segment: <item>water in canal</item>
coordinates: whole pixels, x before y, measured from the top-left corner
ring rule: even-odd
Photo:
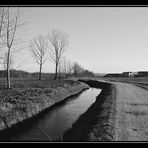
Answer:
[[[86,111],[91,105],[91,104],[95,102],[96,98],[101,91],[100,89],[93,88],[89,88],[89,89],[76,96],[72,97],[65,102],[54,107],[46,112],[45,112],[36,120],[35,120],[21,129],[18,133],[17,128],[13,131],[12,136],[8,136],[8,137],[9,138],[4,140],[11,141],[55,141],[61,138],[64,132],[69,129],[72,125],[78,118],[78,117]]]

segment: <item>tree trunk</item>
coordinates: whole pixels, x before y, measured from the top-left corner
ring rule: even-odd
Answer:
[[[10,49],[8,50],[7,59],[7,87],[9,90],[10,86],[10,61],[9,63],[10,59]]]
[[[57,80],[58,74],[57,72],[58,68],[58,64],[56,62],[55,74],[55,80]]]
[[[39,76],[39,80],[41,80],[41,76],[42,64],[40,64]]]

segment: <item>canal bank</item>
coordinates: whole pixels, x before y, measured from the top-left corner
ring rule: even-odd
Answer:
[[[99,89],[94,88],[90,88],[74,96],[69,97],[69,99],[65,99],[65,100],[58,103],[52,107],[51,107],[45,111],[31,118],[30,120],[23,122],[23,124],[17,124],[17,126],[12,128],[7,133],[0,135],[0,141],[43,141],[47,142],[52,141],[62,141],[63,133],[69,129],[72,125],[79,117],[80,115],[84,114],[91,105],[96,101],[96,96],[102,91]]]
[[[114,141],[115,139],[115,123],[116,103],[116,92],[115,85],[110,83],[93,80],[81,79],[82,80],[78,80],[87,84],[91,87],[99,88],[103,90],[101,92],[98,96],[96,100],[86,112],[80,116],[76,122],[72,125],[72,128],[65,132],[64,136],[63,137],[63,141]]]
[[[90,87],[86,84],[80,82],[72,81],[71,82],[70,80],[65,82],[63,86],[54,88],[46,88],[42,89],[42,88],[23,89],[19,89],[5,90],[6,91],[1,90],[0,93],[1,100],[0,101],[0,133],[19,123],[33,117],[46,109],[72,96],[76,95],[84,90],[89,88]]]

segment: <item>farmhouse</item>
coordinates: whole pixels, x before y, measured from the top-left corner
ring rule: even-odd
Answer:
[[[123,71],[122,76],[127,77],[129,77],[134,76],[133,72],[124,72]]]

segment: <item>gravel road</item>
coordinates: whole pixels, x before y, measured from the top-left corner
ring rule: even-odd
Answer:
[[[148,91],[137,86],[135,86],[131,84],[117,82],[117,84],[115,81],[116,87],[116,113],[115,117],[116,121],[115,130],[115,140],[118,141],[148,141]]]

